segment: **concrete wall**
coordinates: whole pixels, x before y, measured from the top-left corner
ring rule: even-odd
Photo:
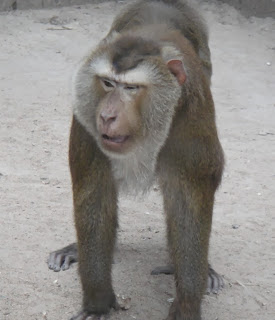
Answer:
[[[237,9],[245,16],[271,17],[275,18],[275,0],[218,0],[218,2],[223,2],[233,6]]]
[[[78,5],[86,3],[91,3],[102,2],[105,0],[0,0],[0,11],[22,9],[34,9],[52,7],[61,6]],[[232,5],[239,10],[240,10],[243,15],[248,16],[254,15],[261,17],[271,17],[275,18],[275,0],[200,0],[203,1],[208,1],[223,2]],[[131,0],[125,0],[130,1]]]
[[[77,5],[89,3],[97,3],[107,1],[105,0],[0,0],[0,11],[6,11],[20,9],[18,10],[31,9],[47,8],[54,7],[59,7],[64,6]]]
[[[13,10],[17,9],[16,2],[15,0],[2,0],[2,1],[0,0],[0,11]]]

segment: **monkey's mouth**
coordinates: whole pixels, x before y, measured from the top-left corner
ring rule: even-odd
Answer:
[[[118,151],[122,146],[123,145],[128,141],[130,136],[128,135],[108,136],[110,135],[104,134],[103,133],[102,138],[103,143],[108,149],[108,147],[114,151]]]
[[[105,134],[102,135],[103,140],[110,142],[116,143],[121,144],[119,143],[124,143],[127,139],[128,141],[129,136],[114,136],[112,137]]]

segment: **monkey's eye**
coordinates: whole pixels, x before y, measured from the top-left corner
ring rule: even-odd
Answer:
[[[115,86],[115,82],[108,79],[100,79],[103,87],[106,91],[108,91],[112,90]]]
[[[104,80],[104,85],[107,87],[113,87],[113,85],[110,81]]]
[[[138,90],[140,88],[139,85],[127,85],[124,87],[126,90],[133,91]]]

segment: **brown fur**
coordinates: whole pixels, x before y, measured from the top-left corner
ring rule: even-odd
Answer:
[[[122,12],[115,20],[110,31],[124,32],[128,30],[133,30],[142,26],[149,26],[155,23],[163,23],[168,25],[173,30],[178,30],[182,34],[192,43],[193,47],[200,58],[204,67],[204,71],[210,79],[212,72],[212,67],[209,47],[208,46],[208,33],[207,28],[201,16],[191,7],[184,1],[178,0],[153,0],[149,1],[145,0],[143,1],[139,1],[133,4],[126,12]]]
[[[92,312],[101,313],[105,313],[114,305],[115,299],[111,284],[111,267],[114,244],[115,231],[117,226],[117,205],[116,201],[117,195],[116,189],[113,181],[109,161],[102,153],[86,131],[74,117],[73,120],[71,130],[69,154],[71,173],[73,184],[73,197],[78,244],[79,266],[83,289],[85,293],[83,303],[86,309]],[[92,268],[86,266],[87,259],[90,255],[96,257],[101,257],[94,264]],[[99,238],[100,242],[92,240]],[[108,195],[108,201],[106,201],[106,195]],[[102,251],[101,245],[105,250]],[[92,232],[93,237],[90,237]]]
[[[109,309],[116,306],[111,277],[111,268],[117,223],[117,196],[120,185],[120,179],[130,180],[131,157],[120,160],[105,152],[100,142],[100,133],[94,119],[98,110],[103,93],[88,82],[95,76],[89,71],[90,62],[107,52],[117,74],[133,69],[145,62],[154,67],[153,82],[139,97],[133,105],[143,138],[137,157],[143,157],[141,162],[153,152],[151,174],[156,176],[162,191],[167,222],[167,233],[171,257],[174,267],[177,296],[170,310],[167,320],[201,320],[201,298],[206,288],[208,267],[208,249],[215,192],[220,183],[223,169],[223,152],[217,135],[214,106],[210,88],[210,78],[212,70],[205,28],[195,11],[182,1],[143,1],[133,5],[116,19],[109,35],[96,51],[92,53],[80,69],[77,87],[77,103],[71,129],[69,157],[73,187],[74,210],[78,242],[79,268],[83,291],[83,309],[74,319],[78,320],[87,319],[89,315],[108,313]],[[180,87],[161,56],[163,43],[173,44],[175,55],[178,51],[183,58],[183,72],[187,75],[185,83]],[[113,30],[122,33],[117,39],[112,39]],[[158,18],[161,26],[154,27]],[[128,113],[133,112],[130,105]],[[91,121],[85,122],[90,115]],[[144,166],[150,166],[149,160]],[[155,140],[160,145],[154,146]],[[120,175],[126,172],[124,177]]]
[[[155,43],[141,38],[134,38],[129,36],[121,38],[114,44],[113,48],[112,56],[111,60],[115,68],[117,73],[120,73],[134,68],[145,59],[149,56],[156,56],[160,54],[159,46]]]

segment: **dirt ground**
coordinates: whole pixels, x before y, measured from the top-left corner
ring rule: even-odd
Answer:
[[[71,79],[77,64],[84,54],[106,34],[114,15],[125,4],[111,2],[98,5],[91,5],[36,11],[19,11],[0,14],[0,149],[0,195],[1,199],[0,226],[0,320],[66,320],[80,309],[81,293],[76,264],[66,272],[55,273],[49,270],[46,264],[48,253],[75,240],[73,221],[70,178],[67,161],[68,136],[71,116]],[[275,20],[254,18],[246,19],[228,5],[202,4],[201,9],[210,27],[210,44],[212,52],[214,72],[212,89],[216,105],[219,132],[226,156],[227,162],[222,186],[217,194],[210,252],[210,260],[217,271],[224,275],[226,286],[220,294],[205,296],[203,304],[203,320],[275,320],[275,314],[275,84]],[[158,320],[165,319],[170,304],[169,300],[174,294],[173,278],[169,276],[151,276],[150,271],[155,266],[165,264],[168,260],[166,247],[164,219],[161,199],[157,191],[152,191],[145,199],[120,198],[120,226],[113,274],[116,293],[132,299],[130,310],[112,313],[111,319],[121,319]]]

